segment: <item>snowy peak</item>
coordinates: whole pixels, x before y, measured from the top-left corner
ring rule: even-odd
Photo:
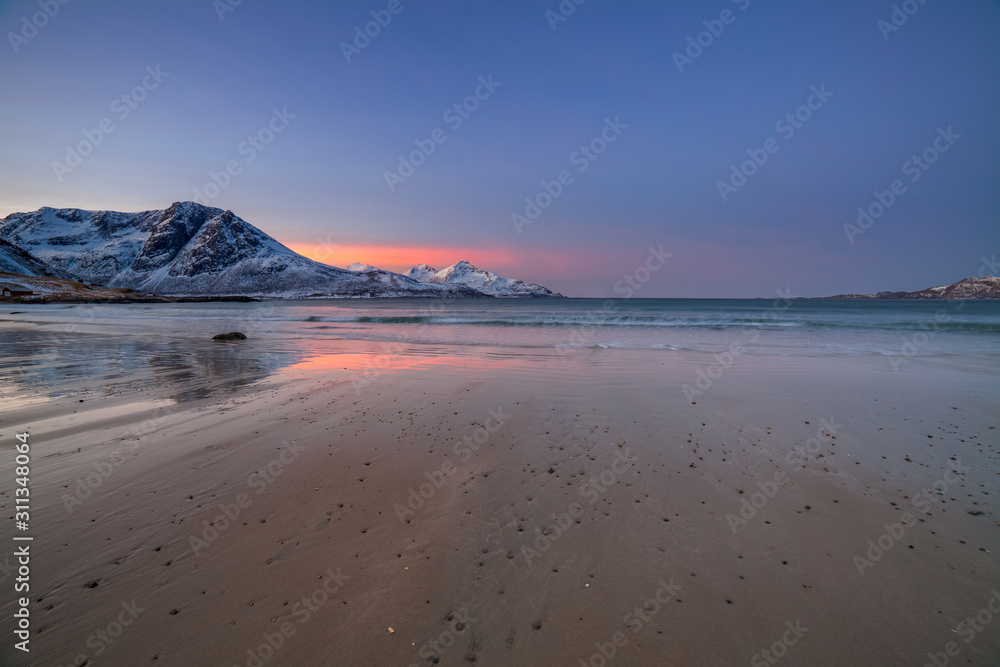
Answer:
[[[346,270],[354,272],[361,272],[378,271],[378,268],[369,264],[364,263],[360,262],[355,262],[346,267]]]
[[[201,206],[195,207],[186,206],[186,203],[175,203],[162,212],[140,253],[132,265],[132,270],[143,271],[159,269],[174,260],[178,253],[194,236],[209,219],[224,213],[219,209]],[[226,213],[232,216],[231,211]]]
[[[479,269],[467,261],[462,260],[427,277],[416,278],[417,275],[426,276],[427,272],[434,270],[426,265],[418,265],[409,270],[407,274],[425,283],[463,285],[492,296],[503,297],[559,297],[563,296],[542,286],[500,276],[494,273]]]
[[[403,273],[403,275],[411,278],[420,282],[428,282],[430,278],[437,273],[437,269],[433,268],[426,264],[417,264]]]
[[[468,275],[476,273],[480,273],[484,275],[493,276],[497,275],[486,271],[481,271],[469,262],[465,260],[462,260],[438,272],[444,276],[461,275]]]

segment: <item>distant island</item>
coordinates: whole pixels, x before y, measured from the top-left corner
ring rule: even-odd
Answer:
[[[933,287],[913,292],[894,292],[884,291],[873,294],[847,294],[825,297],[827,299],[849,299],[853,300],[876,299],[1000,299],[1000,278],[987,276],[981,277],[964,279],[950,285]]]
[[[174,301],[183,296],[202,299],[432,297],[467,298],[562,298],[560,294],[541,286],[481,270],[464,260],[439,271],[420,263],[401,275],[358,262],[344,269],[317,262],[294,252],[230,211],[190,202],[176,202],[166,209],[132,213],[45,208],[29,213],[14,213],[0,220],[0,299],[43,300]]]

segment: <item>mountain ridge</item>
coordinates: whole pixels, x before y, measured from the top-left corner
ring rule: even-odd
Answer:
[[[896,292],[884,291],[873,294],[846,294],[824,297],[826,299],[862,300],[869,299],[1000,299],[1000,277],[986,276],[985,277],[967,278],[949,285],[938,286],[912,292]]]
[[[403,272],[403,275],[410,277],[419,282],[425,282],[439,271],[438,270],[426,264],[420,263]]]
[[[64,272],[89,283],[168,295],[239,295],[280,298],[422,296],[478,297],[487,296],[466,286],[422,283],[392,272],[377,270],[359,273],[319,263],[296,253],[230,211],[190,202],[176,202],[166,209],[130,213],[45,207],[30,213],[14,213],[0,220],[0,239],[39,260],[48,270]]]
[[[0,238],[0,272],[23,275],[33,277],[48,277],[75,280],[75,276],[63,271],[53,269],[37,258],[20,248]]]
[[[462,260],[450,266],[438,271],[426,264],[418,264],[404,272],[405,275],[427,284],[442,284],[465,285],[491,296],[511,298],[564,298],[562,295],[540,285],[504,277],[491,272],[479,269],[466,260]]]

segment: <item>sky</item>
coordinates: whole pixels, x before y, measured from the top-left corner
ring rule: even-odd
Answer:
[[[0,77],[6,93],[0,98],[0,216],[47,206],[129,211],[163,209],[176,201],[197,200],[235,213],[299,253],[341,267],[357,260],[399,272],[418,262],[441,268],[460,260],[574,296],[616,296],[615,285],[630,277],[637,297],[774,297],[776,290],[798,296],[920,289],[978,275],[995,275],[1000,246],[1000,4],[993,0],[813,2],[738,0],[615,3],[602,0],[401,0],[345,1],[185,0],[0,1]]]

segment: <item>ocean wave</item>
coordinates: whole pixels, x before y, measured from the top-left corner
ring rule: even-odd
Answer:
[[[1000,304],[993,302],[967,302],[962,309],[942,303],[918,302],[862,302],[804,301],[791,303],[782,313],[768,308],[768,301],[748,300],[621,300],[610,307],[607,300],[505,302],[487,305],[478,300],[425,308],[394,303],[376,305],[339,302],[318,306],[292,302],[168,304],[56,304],[35,308],[18,318],[47,326],[71,323],[99,326],[139,325],[143,319],[158,328],[165,319],[199,330],[212,326],[227,327],[332,325],[358,334],[378,330],[394,335],[424,327],[447,328],[508,329],[498,337],[513,337],[512,328],[525,333],[532,329],[541,335],[546,329],[557,336],[582,334],[586,337],[613,340],[648,333],[648,339],[662,340],[670,330],[683,337],[706,332],[730,332],[737,337],[753,331],[773,331],[787,338],[795,335],[852,336],[927,336],[955,334],[995,339],[1000,332]],[[483,332],[468,337],[484,337]]]
[[[937,320],[931,316],[926,319],[880,317],[835,319],[828,313],[820,317],[808,315],[782,316],[774,318],[716,314],[708,317],[662,313],[596,315],[581,312],[525,314],[511,314],[492,312],[462,314],[452,312],[435,315],[418,314],[378,315],[304,315],[296,313],[214,310],[156,312],[136,309],[81,313],[80,317],[65,317],[66,309],[54,310],[47,314],[58,321],[112,324],[116,321],[164,320],[205,322],[215,320],[231,325],[262,323],[276,324],[287,323],[332,324],[356,328],[368,326],[429,326],[438,327],[461,326],[489,328],[519,328],[601,330],[619,328],[659,330],[670,329],[693,331],[732,331],[763,330],[797,332],[822,331],[858,331],[903,333],[923,333],[929,336],[942,332],[987,335],[1000,334],[1000,320],[994,318]]]
[[[309,322],[397,325],[462,326],[487,327],[589,328],[637,327],[699,329],[719,331],[746,329],[767,329],[780,330],[793,329],[816,330],[872,330],[910,332],[965,332],[981,334],[1000,333],[1000,322],[984,321],[922,321],[912,320],[890,321],[842,321],[811,319],[778,319],[738,317],[709,319],[660,316],[631,316],[596,318],[573,316],[554,317],[550,316],[528,317],[487,318],[450,316],[366,316],[356,317],[338,317],[312,316],[303,320]]]

